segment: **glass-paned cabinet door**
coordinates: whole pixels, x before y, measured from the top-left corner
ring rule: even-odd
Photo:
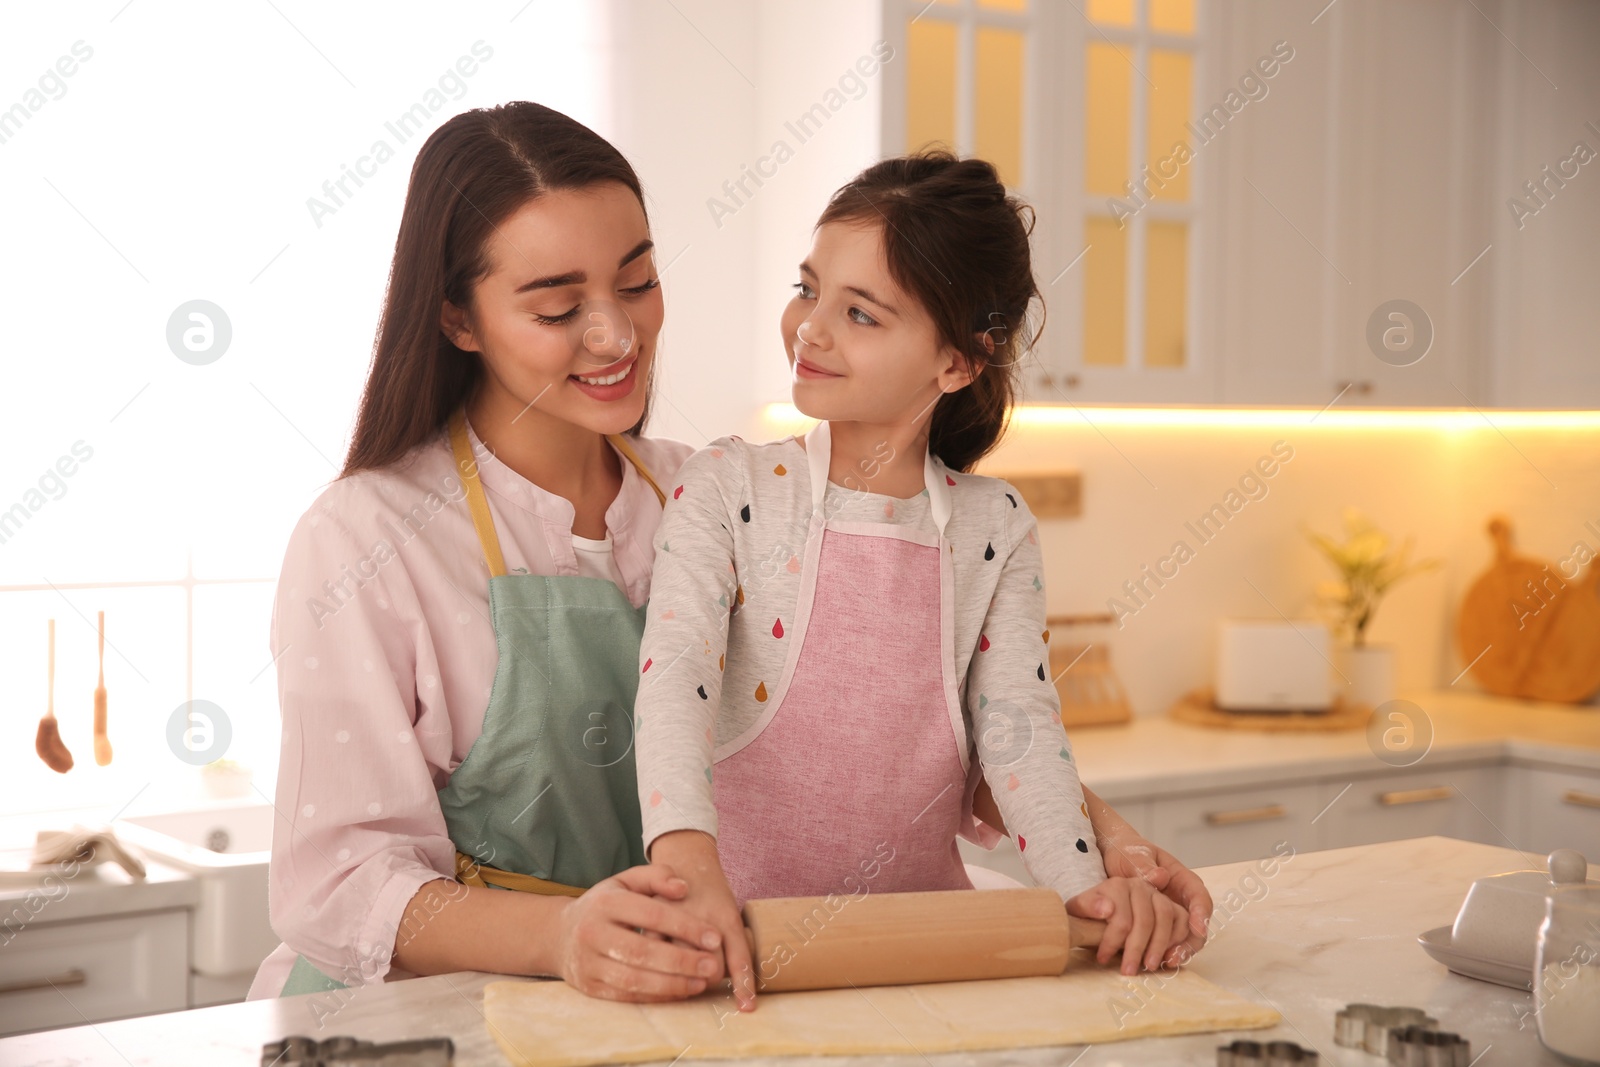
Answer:
[[[991,160],[1009,186],[1036,206],[1035,270],[1046,298],[1048,327],[1028,366],[1028,395],[1031,400],[1210,400],[1215,378],[1200,356],[1195,262],[1203,180],[1197,171],[1193,132],[1202,0],[1086,0],[1076,5],[1039,0],[887,0],[884,23],[906,59],[885,97],[884,153],[914,151],[935,142]]]

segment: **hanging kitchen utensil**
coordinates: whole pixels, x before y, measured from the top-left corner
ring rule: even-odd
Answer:
[[[48,624],[47,709],[38,726],[36,737],[36,752],[46,765],[59,773],[65,773],[71,769],[74,762],[71,754],[60,737],[59,726],[53,710],[54,673],[55,669],[55,619],[49,619]]]
[[[1109,645],[1104,635],[1093,642],[1059,642],[1054,639],[1054,630],[1077,627],[1102,627],[1115,622],[1115,616],[1108,614],[1056,615],[1047,618],[1046,640],[1049,644],[1049,668],[1061,702],[1061,721],[1066,728],[1131,722],[1133,713],[1123,688],[1111,664]]]
[[[1477,681],[1496,695],[1548,701],[1581,703],[1600,690],[1600,567],[1590,566],[1586,573],[1567,579],[1549,563],[1514,551],[1511,521],[1498,515],[1489,522],[1488,531],[1495,544],[1495,559],[1463,597],[1457,628],[1458,653]]]
[[[98,648],[99,670],[97,686],[94,695],[94,748],[96,763],[101,766],[107,766],[112,760],[112,748],[107,735],[107,693],[104,681],[104,618],[105,614],[103,610],[98,613]]]

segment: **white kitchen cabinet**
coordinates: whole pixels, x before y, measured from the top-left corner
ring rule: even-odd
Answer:
[[[1543,854],[1558,848],[1574,848],[1584,853],[1591,864],[1600,865],[1600,775],[1559,768],[1522,765],[1509,768],[1509,787],[1514,793],[1511,817],[1515,826],[1516,846],[1530,853]]]
[[[127,914],[113,918],[54,922],[33,921],[22,927],[0,952],[0,1035],[183,1009],[189,1007],[189,911],[180,908],[154,912]]]
[[[1151,802],[1149,822],[1144,835],[1192,867],[1261,858],[1273,854],[1275,845],[1285,840],[1298,851],[1317,850],[1316,827],[1318,788],[1315,783],[1298,783],[1157,799]]]
[[[1407,838],[1437,835],[1512,847],[1510,820],[1505,817],[1506,772],[1501,768],[1482,765],[1418,769],[1344,780],[1332,778],[1322,780],[1318,848],[1339,848]]]

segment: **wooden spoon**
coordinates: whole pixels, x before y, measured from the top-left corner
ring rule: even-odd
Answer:
[[[97,686],[94,695],[94,742],[95,758],[98,765],[106,767],[112,760],[112,748],[107,735],[107,693],[104,682],[103,666],[104,656],[104,610],[98,612],[98,643],[99,673]]]
[[[55,620],[51,618],[48,622],[48,664],[47,711],[40,721],[36,736],[36,752],[46,765],[59,773],[65,773],[73,767],[73,757],[60,737],[58,723],[53,711],[53,699],[55,656]]]

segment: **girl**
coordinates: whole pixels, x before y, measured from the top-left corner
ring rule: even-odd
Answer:
[[[972,888],[956,847],[957,833],[991,847],[998,834],[972,819],[974,790],[986,779],[1033,878],[1059,892],[1071,913],[1122,924],[1100,951],[1108,959],[1122,931],[1140,928],[1122,969],[1135,974],[1141,950],[1157,966],[1186,935],[1185,910],[1140,878],[1108,878],[1048,674],[1041,561],[1034,521],[1015,490],[1003,481],[965,473],[999,441],[1013,399],[1017,364],[1029,345],[1026,312],[1039,295],[1030,268],[1025,206],[1008,196],[990,164],[936,153],[876,163],[835,194],[821,217],[782,326],[797,408],[822,421],[808,435],[757,446],[726,437],[690,458],[678,474],[657,537],[657,561],[636,711],[639,785],[647,854],[684,875],[690,907],[720,930],[741,1008],[753,1007],[754,978],[737,911],[748,898]]]

